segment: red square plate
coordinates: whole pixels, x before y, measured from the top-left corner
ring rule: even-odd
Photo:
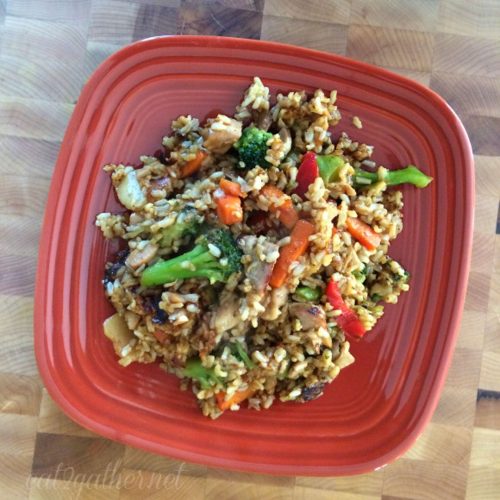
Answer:
[[[216,37],[167,37],[144,40],[124,48],[105,61],[85,85],[65,135],[50,189],[41,241],[36,290],[35,347],[40,372],[51,396],[73,420],[106,437],[161,454],[209,465],[271,474],[344,475],[370,471],[391,461],[408,449],[430,418],[437,403],[452,354],[463,305],[470,258],[473,217],[473,160],[467,136],[458,118],[441,98],[421,85],[390,72],[335,55],[275,43]],[[179,391],[178,380],[162,372],[158,365],[119,366],[111,345],[102,332],[102,321],[112,312],[100,285],[105,262],[116,249],[105,241],[93,224],[97,213],[118,209],[108,176],[101,169],[106,162],[137,163],[139,155],[157,151],[172,119],[183,113],[202,118],[218,110],[231,114],[254,74],[260,76],[273,92],[297,89],[337,89],[343,120],[337,130],[347,130],[354,137],[375,146],[375,159],[389,168],[414,163],[436,179],[427,189],[405,188],[405,228],[390,251],[412,273],[411,289],[396,306],[390,306],[374,331],[352,349],[357,360],[327,389],[324,397],[307,404],[279,404],[264,412],[243,410],[212,421],[200,415],[192,393]],[[355,114],[363,120],[363,130],[352,129],[351,120]]]

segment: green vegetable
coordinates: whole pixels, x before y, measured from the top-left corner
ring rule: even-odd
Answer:
[[[250,127],[245,129],[244,128],[242,135],[234,146],[239,154],[239,159],[245,164],[245,168],[251,169],[257,165],[267,169],[270,165],[265,159],[266,154],[268,149],[267,142],[272,137],[271,133],[259,129],[255,127]]]
[[[295,291],[295,294],[300,298],[308,302],[316,302],[320,299],[321,295],[321,290],[318,288],[315,289],[307,286],[298,287]]]
[[[229,231],[222,229],[214,229],[199,237],[196,245],[192,250],[166,261],[160,261],[145,269],[141,277],[141,285],[145,287],[160,285],[180,279],[195,278],[208,278],[211,283],[220,282],[226,282],[233,273],[240,271],[242,267],[241,262],[242,252]],[[210,244],[218,248],[221,253],[221,257],[215,257],[209,250]]]
[[[387,171],[385,177],[380,180],[378,174],[374,172],[368,172],[361,169],[356,169],[354,177],[355,184],[361,185],[369,185],[383,179],[387,185],[398,185],[406,183],[412,184],[419,188],[424,188],[434,179],[426,175],[413,165],[410,165],[405,168],[396,170],[391,170]]]
[[[215,374],[213,369],[204,367],[201,362],[200,358],[192,358],[186,362],[186,366],[183,370],[183,375],[194,380],[199,382],[202,388],[203,389],[207,389],[215,385],[220,382],[219,378]]]
[[[339,156],[325,155],[327,156],[320,156],[318,155],[316,159],[318,164],[319,173],[325,184],[337,181],[340,169],[344,164],[344,160]]]
[[[353,271],[352,273],[355,278],[362,283],[364,282],[367,276],[368,272],[368,266],[364,265],[362,269]]]
[[[398,274],[393,276],[395,277],[393,278],[395,282],[403,281],[403,283],[407,283],[408,282],[410,277],[410,273],[408,271],[404,270],[403,273],[403,275]]]
[[[194,207],[186,207],[178,215],[175,223],[168,227],[162,230],[162,238],[160,241],[160,247],[165,248],[170,248],[185,236],[190,235],[195,236],[199,231],[199,229],[202,219],[198,214]]]
[[[249,369],[254,369],[255,365],[251,359],[249,357],[245,349],[241,343],[237,341],[232,344],[231,343],[231,348],[232,354],[245,364]]]
[[[379,302],[382,298],[382,296],[376,293],[374,293],[374,294],[370,296],[370,299],[374,302]]]

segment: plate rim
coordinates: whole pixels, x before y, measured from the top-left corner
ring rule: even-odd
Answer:
[[[463,124],[451,106],[437,93],[420,83],[381,67],[340,55],[298,46],[276,42],[232,37],[208,36],[167,35],[151,37],[126,45],[106,58],[95,70],[83,86],[63,137],[52,177],[41,228],[35,287],[33,325],[36,363],[43,382],[50,396],[67,415],[80,425],[106,438],[143,449],[147,451],[209,466],[255,473],[292,476],[299,475],[324,476],[360,474],[377,470],[398,458],[410,448],[429,422],[440,398],[458,336],[466,295],[471,260],[475,202],[473,152]],[[166,446],[133,434],[123,434],[109,426],[90,418],[67,400],[59,390],[57,383],[52,377],[44,345],[46,300],[45,287],[48,278],[46,263],[57,246],[53,241],[51,228],[57,205],[57,194],[64,172],[65,159],[71,151],[70,141],[78,131],[81,118],[100,78],[115,63],[158,42],[176,44],[186,47],[208,46],[214,49],[218,47],[246,49],[256,49],[313,58],[335,65],[342,65],[358,72],[368,72],[376,77],[386,79],[420,92],[436,102],[456,130],[464,159],[465,191],[471,202],[464,214],[464,228],[461,264],[465,276],[462,280],[455,304],[456,313],[451,321],[443,353],[444,365],[435,380],[430,395],[419,422],[409,435],[382,457],[354,466],[280,465],[243,461],[237,458],[217,457]]]

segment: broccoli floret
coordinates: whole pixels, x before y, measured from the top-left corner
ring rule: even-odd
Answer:
[[[233,273],[241,271],[242,267],[241,263],[242,251],[237,245],[230,232],[224,229],[213,229],[198,238],[196,246],[192,250],[166,261],[160,261],[145,270],[141,277],[141,285],[147,287],[159,285],[180,279],[195,278],[208,278],[211,283],[219,282],[226,282]],[[220,252],[220,258],[213,255],[217,252],[213,247],[217,248]],[[213,245],[211,252],[209,247]]]
[[[363,265],[363,268],[361,269],[356,270],[352,271],[353,276],[360,282],[363,283],[366,279],[370,271],[369,267],[367,265]]]
[[[258,165],[264,168],[268,168],[271,165],[265,160],[267,149],[268,151],[267,141],[272,138],[272,134],[263,130],[253,127],[244,128],[241,138],[233,145],[239,154],[239,159],[245,164],[245,168],[252,168]]]
[[[179,214],[174,224],[162,230],[162,238],[159,245],[163,248],[171,248],[185,236],[198,234],[200,225],[203,220],[194,207],[186,206]]]
[[[203,389],[207,389],[215,385],[220,382],[219,378],[215,374],[213,369],[210,369],[203,366],[199,358],[192,358],[186,362],[186,365],[182,372],[184,376],[192,379],[198,382]]]

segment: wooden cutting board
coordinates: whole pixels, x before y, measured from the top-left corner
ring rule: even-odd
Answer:
[[[0,497],[44,499],[186,498],[193,499],[249,498],[342,499],[500,499],[500,183],[500,2],[496,0],[307,0],[208,0],[204,1],[158,0],[1,0],[0,5],[0,334]],[[280,41],[339,53],[385,67],[415,79],[437,91],[454,107],[468,129],[476,157],[476,220],[471,274],[460,336],[447,382],[433,420],[411,450],[402,459],[372,474],[348,478],[271,477],[229,472],[162,458],[100,438],[71,422],[51,401],[38,376],[33,351],[32,326],[33,296],[39,231],[51,175],[63,134],[83,83],[102,60],[126,43],[145,37],[173,33],[237,36]]]

